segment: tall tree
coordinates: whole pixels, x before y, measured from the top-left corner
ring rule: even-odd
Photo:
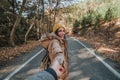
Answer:
[[[44,13],[45,9],[44,4],[44,0],[42,0],[42,26],[44,26]],[[41,33],[46,33],[44,31]]]
[[[40,39],[40,33],[41,35],[40,31],[39,18],[40,18],[39,15],[39,10],[40,4],[40,0],[37,0],[36,3],[36,21],[37,33],[37,39]]]
[[[15,33],[21,19],[22,12],[24,8],[25,4],[27,0],[23,0],[22,5],[20,9],[19,13],[14,24],[10,34],[10,42],[11,46],[15,46]]]
[[[56,20],[57,11],[56,11],[59,4],[60,4],[60,0],[57,0],[56,4],[54,8],[54,22],[55,24]]]

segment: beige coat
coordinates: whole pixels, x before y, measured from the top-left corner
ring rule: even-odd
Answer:
[[[67,44],[66,40],[60,39],[59,37],[55,36],[54,37],[54,38],[50,43],[48,47],[49,54],[50,60],[51,63],[55,57],[58,53],[60,53],[64,55],[64,59],[65,59],[64,65],[66,72],[62,75],[61,79],[63,80],[67,80],[68,76],[68,66],[69,68],[68,55],[67,48],[66,44]]]

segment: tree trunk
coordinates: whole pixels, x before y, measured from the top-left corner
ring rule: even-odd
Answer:
[[[37,38],[39,41],[40,37],[40,31],[39,18],[39,12],[40,2],[41,1],[37,0],[37,4],[36,2],[37,5],[36,10],[37,14],[36,12],[36,21],[34,22],[36,22],[37,34]]]
[[[15,46],[15,33],[21,19],[22,12],[25,4],[26,2],[26,0],[23,0],[21,8],[18,15],[16,20],[13,26],[12,30],[10,34],[10,42],[11,46]]]
[[[52,27],[53,26],[52,23],[52,0],[49,0],[49,5],[50,3],[49,7],[49,11],[48,20],[49,24],[48,22],[48,31],[51,32],[52,32],[51,26]]]
[[[43,33],[45,33],[44,28],[44,0],[42,0],[42,25]]]
[[[34,24],[34,21],[30,26],[28,30],[25,35],[25,44],[27,41],[27,37]]]
[[[56,17],[57,13],[56,10],[58,6],[60,1],[58,0],[57,0],[56,5],[54,8],[54,25],[56,21]]]

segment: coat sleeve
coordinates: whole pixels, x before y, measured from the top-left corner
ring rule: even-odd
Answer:
[[[29,77],[28,78],[27,80],[55,80],[55,79],[50,73],[46,71],[41,71],[43,72],[39,72],[39,73]]]
[[[54,53],[58,53],[61,52],[62,54],[62,49],[58,40],[54,40],[53,43],[53,48],[52,48]]]
[[[60,42],[58,40],[55,40],[53,41],[52,46],[53,47],[52,49],[53,49],[54,52],[52,52],[56,54],[56,53],[60,53],[60,54],[63,53],[63,55],[64,55],[64,48],[63,47],[61,47]],[[62,59],[65,60],[63,66],[64,66],[64,68],[65,68],[66,72],[60,77],[62,79],[68,78],[68,63],[66,57],[64,56],[64,58],[63,57],[61,57],[61,61]],[[58,54],[57,54],[58,55]]]

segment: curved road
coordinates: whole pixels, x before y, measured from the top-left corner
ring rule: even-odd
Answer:
[[[106,58],[101,57],[99,54],[95,53],[93,49],[87,44],[84,43],[84,44],[77,40],[73,38],[68,38],[68,42],[69,60],[70,64],[69,69],[69,80],[120,80],[120,70],[116,68],[117,65],[113,62]],[[27,80],[27,77],[34,74],[39,72],[40,70],[40,63],[42,58],[45,54],[45,50],[40,46],[39,46],[31,52],[27,52],[30,54],[27,54],[23,55],[18,58],[17,58],[7,67],[1,68],[0,71],[0,80]]]

